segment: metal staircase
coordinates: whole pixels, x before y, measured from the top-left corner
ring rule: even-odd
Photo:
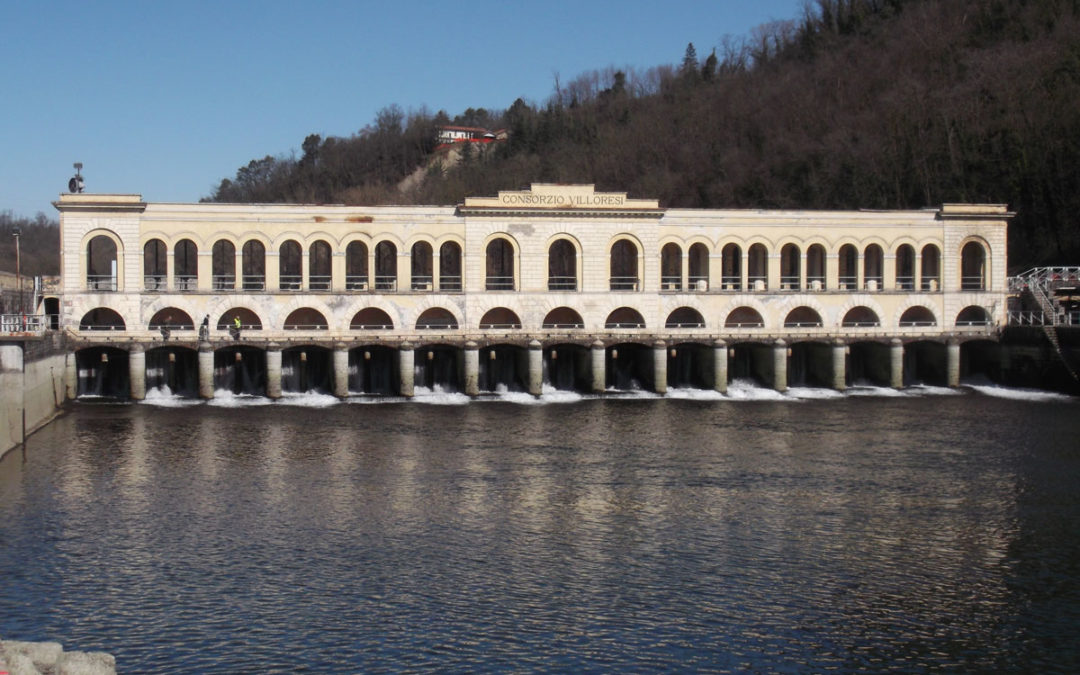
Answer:
[[[1033,268],[1011,279],[1009,285],[1011,290],[1018,290],[1023,296],[1033,299],[1042,312],[1042,328],[1062,364],[1073,379],[1080,382],[1080,377],[1062,350],[1058,334],[1058,326],[1066,323],[1065,310],[1056,299],[1057,288],[1080,287],[1080,266],[1075,267],[1041,267]]]

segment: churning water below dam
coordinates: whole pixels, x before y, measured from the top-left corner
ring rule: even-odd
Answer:
[[[1073,672],[1080,667],[1080,492],[1080,400],[1054,394],[993,387],[826,390],[797,388],[783,394],[737,382],[726,395],[690,390],[597,397],[548,390],[540,399],[512,393],[472,401],[461,395],[420,389],[415,400],[292,395],[278,401],[222,393],[205,403],[156,390],[140,404],[77,404],[0,461],[0,636],[6,639],[56,639],[73,648],[114,653],[121,673],[531,672],[811,672],[956,671]]]

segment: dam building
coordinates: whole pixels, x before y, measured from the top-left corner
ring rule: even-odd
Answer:
[[[57,202],[61,231],[60,323],[69,348],[64,378],[70,397],[92,395],[144,397],[148,389],[167,386],[172,393],[209,398],[226,391],[278,397],[289,391],[322,391],[338,395],[412,395],[421,387],[477,395],[508,390],[540,394],[546,387],[592,392],[690,387],[726,391],[730,381],[748,379],[781,391],[796,385],[844,388],[860,382],[901,388],[915,383],[956,386],[963,374],[982,368],[1007,318],[1006,232],[1011,213],[1001,204],[959,204],[905,211],[842,211],[679,209],[586,185],[533,184],[531,188],[466,199],[456,206],[379,206],[149,203],[132,194],[62,194]]]

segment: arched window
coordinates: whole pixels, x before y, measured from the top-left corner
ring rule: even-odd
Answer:
[[[320,240],[312,243],[309,249],[308,289],[314,291],[326,291],[331,290],[332,275],[331,248],[327,242]]]
[[[263,290],[265,286],[265,246],[259,240],[249,240],[242,246],[242,289],[247,290]]]
[[[396,291],[397,269],[397,248],[392,242],[384,240],[378,243],[375,248],[375,290],[380,291]]]
[[[937,326],[937,322],[935,316],[931,310],[922,306],[912,306],[903,312],[899,320],[899,326],[904,327],[919,327]]]
[[[216,323],[217,330],[231,330],[235,325],[236,319],[239,318],[242,330],[261,330],[262,326],[261,319],[252,310],[242,307],[234,307],[222,313]]]
[[[416,291],[432,291],[434,280],[433,273],[433,250],[430,244],[424,241],[417,241],[411,248],[411,290]]]
[[[751,290],[760,291],[768,290],[768,254],[767,250],[763,244],[758,243],[753,245],[749,248],[748,255],[748,281]]]
[[[631,308],[625,307],[621,307],[610,313],[605,322],[605,328],[646,328],[645,320],[639,312]]]
[[[736,308],[729,313],[725,321],[725,328],[756,328],[764,326],[764,322],[760,313],[755,309],[751,307],[742,306]]]
[[[986,286],[985,261],[986,256],[983,246],[976,242],[968,242],[961,251],[961,290],[984,290]]]
[[[801,306],[790,311],[784,321],[784,327],[790,328],[821,327],[823,324],[821,317],[815,310],[809,307]]]
[[[363,291],[368,290],[368,247],[363,241],[351,241],[346,248],[346,264],[345,277],[346,290]]]
[[[302,282],[302,249],[298,242],[290,240],[283,243],[279,249],[279,290],[297,291],[301,290]]]
[[[838,275],[839,290],[853,291],[858,289],[858,255],[857,250],[854,245],[846,244],[839,249],[838,264],[839,268]]]
[[[100,307],[91,310],[84,315],[80,321],[79,330],[124,330],[126,326],[124,321],[120,315],[114,310],[107,308]]]
[[[443,242],[440,248],[440,263],[439,290],[443,292],[460,292],[462,288],[461,248],[459,244],[453,241]]]
[[[928,244],[922,250],[921,281],[920,288],[924,291],[937,292],[941,287],[941,279],[940,250],[936,245]]]
[[[117,248],[115,242],[110,238],[104,235],[99,235],[92,238],[87,244],[87,286],[90,291],[117,291]]]
[[[806,260],[806,280],[808,289],[812,291],[820,291],[826,289],[826,275],[825,250],[823,246],[819,244],[813,244],[807,249]]]
[[[794,244],[787,244],[781,248],[780,270],[781,278],[781,290],[801,290],[801,252],[798,246]]]
[[[514,290],[515,286],[514,279],[514,248],[508,240],[501,238],[497,238],[488,243],[486,250],[486,287],[487,291]]]
[[[384,311],[378,308],[373,308],[369,307],[359,311],[355,314],[350,323],[350,329],[357,330],[388,330],[393,329],[393,322],[389,315]]]
[[[155,313],[148,325],[148,330],[157,330],[164,328],[171,330],[194,330],[194,323],[189,314],[183,310],[173,307],[167,307]]]
[[[167,274],[166,247],[165,243],[159,239],[151,239],[144,244],[143,259],[144,289],[149,291],[166,290],[167,286],[166,278]]]
[[[444,308],[435,307],[424,311],[418,318],[416,324],[416,329],[421,330],[434,330],[457,329],[458,325],[457,321],[453,314]]]
[[[496,307],[486,312],[480,320],[479,328],[483,330],[498,329],[521,329],[521,320],[514,311],[504,307]]]
[[[191,239],[183,239],[177,243],[174,252],[174,284],[177,291],[193,291],[198,289],[198,269],[197,246]]]
[[[841,323],[842,327],[875,327],[880,326],[880,320],[876,313],[870,308],[863,306],[858,306],[849,310],[843,318]]]
[[[723,290],[732,291],[742,291],[741,273],[742,259],[741,249],[737,244],[729,243],[723,247],[721,255],[721,282]]]
[[[548,291],[577,291],[577,272],[576,249],[571,241],[564,239],[560,239],[553,242],[549,248],[548,255]]]
[[[289,314],[284,323],[283,329],[288,330],[327,330],[328,326],[327,322],[321,312],[312,308],[304,307],[295,310]]]
[[[559,307],[548,312],[543,321],[542,327],[546,329],[584,329],[584,324],[582,318],[578,312],[568,307]]]
[[[896,284],[897,290],[912,291],[915,287],[915,251],[912,246],[905,244],[897,248],[896,261]]]
[[[669,314],[665,323],[665,328],[705,328],[705,323],[704,318],[698,310],[690,307],[680,307]]]
[[[661,250],[661,290],[670,291],[675,291],[682,290],[682,256],[681,249],[676,243],[668,243],[663,246]]]
[[[212,286],[214,290],[233,290],[235,286],[235,246],[231,241],[223,239],[215,242],[212,247]]]
[[[956,320],[956,326],[990,325],[990,317],[986,309],[980,306],[973,305],[963,308],[959,313]]]
[[[703,291],[708,290],[709,276],[709,251],[708,247],[701,243],[695,243],[689,247],[688,272],[688,281],[690,290]]]
[[[635,291],[639,289],[638,252],[637,246],[631,241],[626,239],[620,239],[613,244],[610,250],[610,273],[609,278],[610,290],[617,291]]]
[[[876,244],[870,244],[864,250],[864,286],[866,290],[874,291],[883,289],[883,252],[881,247]]]

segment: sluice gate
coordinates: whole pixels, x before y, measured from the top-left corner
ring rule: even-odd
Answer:
[[[685,342],[672,345],[667,351],[667,383],[669,388],[713,389],[715,385],[714,349],[710,346],[698,343]]]
[[[199,392],[198,379],[198,354],[196,350],[185,347],[160,347],[147,350],[145,354],[145,385],[147,390],[167,390],[175,395],[192,398],[197,397]]]
[[[381,345],[370,345],[348,350],[348,393],[371,395],[395,395],[400,392],[397,374],[399,370],[397,350]]]
[[[655,382],[655,372],[653,348],[643,344],[635,343],[619,343],[607,348],[606,359],[606,388],[623,391],[638,390],[653,390]]]
[[[326,348],[314,346],[303,346],[285,349],[281,353],[281,388],[283,392],[298,393],[312,392],[329,393],[333,391],[333,379],[332,352]]]
[[[520,392],[528,392],[529,372],[528,350],[514,345],[500,344],[479,349],[478,374],[478,385],[481,392],[497,392],[501,391]]]
[[[108,346],[96,346],[78,350],[75,355],[77,378],[77,397],[127,398],[130,393],[129,364],[129,354],[127,350]]]
[[[239,394],[260,396],[266,394],[267,370],[267,359],[264,350],[250,346],[228,346],[213,352],[213,389],[228,391],[234,394]]]
[[[592,389],[593,378],[590,348],[581,345],[571,344],[555,344],[544,349],[543,358],[543,382],[558,390],[588,392]]]
[[[464,372],[464,360],[463,351],[459,348],[443,344],[421,345],[416,351],[414,358],[414,386],[446,392],[463,392]]]

